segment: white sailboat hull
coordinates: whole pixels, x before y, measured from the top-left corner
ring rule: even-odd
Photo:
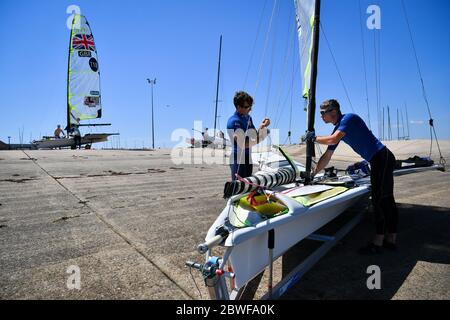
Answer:
[[[252,226],[241,228],[232,227],[228,220],[235,201],[246,195],[239,194],[230,198],[226,206],[209,229],[205,238],[207,244],[216,237],[217,229],[222,226],[228,227],[230,232],[221,246],[225,247],[226,251],[223,256],[231,267],[234,275],[233,280],[236,290],[240,289],[267,267],[270,263],[268,244],[268,231],[274,229],[274,239],[273,258],[275,259],[281,256],[289,249],[300,241],[310,236],[319,229],[359,202],[367,204],[371,188],[369,176],[359,178],[353,177],[358,186],[308,207],[302,205],[293,199],[285,195],[289,189],[294,188],[294,184],[279,186],[274,191],[265,191],[272,195],[288,207],[289,212],[280,216],[261,221]],[[434,170],[444,170],[443,165],[433,165],[428,167],[422,167],[394,170],[394,176]],[[348,181],[349,176],[338,179],[342,181]],[[208,251],[207,256],[211,257],[212,252]]]
[[[274,258],[279,257],[295,244],[304,239],[348,209],[370,193],[370,185],[365,185],[350,189],[332,198],[325,200],[310,207],[304,207],[293,199],[278,193],[274,195],[289,207],[289,213],[259,223],[254,226],[233,230],[226,239],[224,245],[230,253],[228,261],[233,270],[236,289],[240,288],[257,275],[269,264],[268,231],[274,228],[275,238],[275,245],[273,251]],[[209,230],[206,238],[206,242],[215,236],[216,228],[224,224],[229,214],[230,207],[234,201],[243,195],[239,195],[232,198]]]
[[[75,142],[72,136],[71,138],[53,139],[44,139],[32,142],[39,149],[49,149],[67,147],[75,146]],[[82,145],[108,141],[108,136],[117,135],[113,133],[96,133],[94,134],[87,134],[82,137],[81,142]]]
[[[185,142],[189,144],[193,147],[196,148],[207,147],[211,148],[220,149],[228,146],[228,147],[232,146],[228,140],[220,139],[222,138],[217,138],[209,140],[205,143],[201,140],[191,139],[185,138]]]

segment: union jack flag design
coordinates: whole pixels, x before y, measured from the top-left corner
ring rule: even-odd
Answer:
[[[77,34],[73,36],[72,43],[72,48],[78,50],[88,50],[95,51],[95,45],[94,40],[92,35],[81,34]]]

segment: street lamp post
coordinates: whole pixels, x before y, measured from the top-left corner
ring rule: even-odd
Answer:
[[[151,80],[147,78],[148,83],[151,85],[151,94],[152,112],[152,149],[155,149],[154,142],[154,115],[153,98],[153,85],[156,84],[156,78],[155,78]]]

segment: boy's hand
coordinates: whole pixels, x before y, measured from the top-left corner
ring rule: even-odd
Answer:
[[[270,124],[270,119],[266,117],[262,122],[260,126],[260,128],[268,127]]]

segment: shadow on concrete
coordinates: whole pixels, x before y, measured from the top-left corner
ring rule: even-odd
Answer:
[[[400,218],[399,223],[398,252],[385,251],[381,255],[373,256],[362,256],[357,253],[358,248],[370,240],[374,232],[374,222],[373,213],[368,211],[361,222],[329,252],[295,285],[289,289],[281,299],[390,299],[394,296],[418,262],[423,261],[442,264],[450,264],[450,208],[435,207],[405,204],[398,204]],[[309,240],[303,240],[287,252],[283,257],[283,277],[295,268],[303,259],[320,246],[317,242]],[[368,290],[366,283],[369,275],[366,268],[371,265],[378,265],[381,270],[381,290]],[[318,231],[318,233],[331,235],[353,216],[356,212],[346,212]],[[419,283],[418,287],[433,287],[432,283]]]

